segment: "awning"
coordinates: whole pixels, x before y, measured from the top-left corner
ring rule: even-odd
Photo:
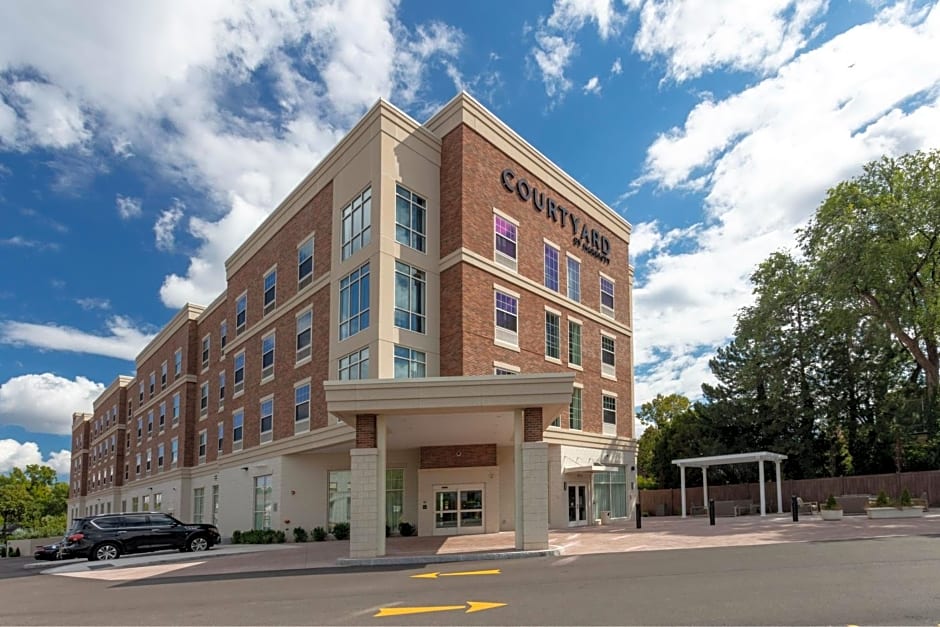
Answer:
[[[611,466],[599,464],[590,464],[592,465],[569,467],[565,467],[563,470],[564,473],[586,473],[609,472],[616,472],[620,470],[621,466]]]

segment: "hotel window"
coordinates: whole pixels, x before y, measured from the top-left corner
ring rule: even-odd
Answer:
[[[313,278],[313,269],[314,238],[312,237],[302,243],[298,248],[298,291],[302,289],[311,283]]]
[[[609,377],[616,377],[616,343],[614,338],[607,335],[602,334],[601,341],[602,376]]]
[[[152,449],[148,449],[146,453],[146,471],[148,474],[151,470],[152,462]]]
[[[150,495],[144,495],[142,498],[142,511],[146,512],[150,511]]]
[[[582,430],[582,388],[575,386],[573,389],[571,402],[569,408],[569,428],[575,430]]]
[[[396,240],[400,243],[422,252],[425,252],[425,222],[426,200],[411,192],[400,185],[396,185]]]
[[[159,409],[158,428],[160,432],[163,432],[165,428],[166,412],[166,402],[164,401],[159,404]]]
[[[557,247],[545,241],[544,246],[544,285],[549,289],[553,291],[559,291],[559,251]]]
[[[157,454],[157,466],[158,470],[163,471],[165,452],[165,445],[162,443],[158,445]]]
[[[233,413],[233,429],[232,433],[233,443],[233,450],[241,450],[242,446],[243,434],[244,412],[240,410]]]
[[[227,342],[227,321],[223,320],[220,324],[220,350],[224,350],[226,346]]]
[[[618,466],[616,471],[594,472],[592,484],[594,499],[594,516],[598,517],[602,511],[610,511],[612,517],[627,517],[627,474],[625,466]]]
[[[175,377],[180,375],[182,371],[182,349],[177,349],[174,354],[174,375]]]
[[[160,511],[162,507],[162,493],[154,493],[154,511]]]
[[[569,255],[567,258],[567,297],[573,301],[580,302],[580,261]]]
[[[397,327],[421,333],[425,333],[426,317],[426,309],[425,305],[426,293],[426,272],[397,261],[395,267],[395,302],[394,323]]]
[[[152,398],[155,392],[155,384],[156,378],[154,372],[151,372],[149,376],[149,397]]]
[[[247,324],[247,293],[244,293],[238,297],[236,301],[236,314],[235,318],[236,326],[236,337],[242,333],[245,329]]]
[[[149,438],[152,435],[154,419],[154,414],[153,410],[149,410],[147,417],[147,434]]]
[[[332,470],[328,472],[328,526],[331,527],[337,523],[349,522],[351,499],[351,470]]]
[[[369,327],[369,295],[370,271],[368,262],[340,280],[340,321],[339,328],[340,340],[347,338]]]
[[[139,508],[139,501],[138,497],[132,497],[131,502],[132,513],[133,512],[138,512]]]
[[[514,375],[519,374],[521,370],[519,367],[504,363],[500,362],[494,362],[494,375]]]
[[[261,350],[262,354],[262,368],[261,372],[262,376],[262,381],[274,375],[275,343],[275,333],[273,332],[261,339],[262,346]]]
[[[133,410],[132,401],[128,401],[127,406],[127,418],[128,422],[131,419]]]
[[[168,366],[165,360],[161,365],[161,390],[165,390],[167,383]]]
[[[143,404],[144,396],[144,384],[142,380],[139,384],[139,402]]]
[[[517,223],[502,215],[494,214],[494,261],[498,264],[514,271],[517,271]]]
[[[200,387],[200,418],[204,418],[208,412],[208,408],[209,386],[208,382],[203,382]]]
[[[276,306],[276,294],[277,272],[276,267],[264,275],[263,284],[264,288],[263,299],[263,316],[274,310]]]
[[[271,528],[273,505],[273,498],[272,475],[257,476],[254,479],[255,492],[254,497],[254,506],[253,529],[259,530]]]
[[[299,362],[311,356],[312,336],[312,310],[307,310],[297,315],[296,322],[296,361]]]
[[[339,380],[348,380],[369,379],[369,348],[365,347],[339,359]]]
[[[295,423],[309,421],[310,417],[310,397],[311,387],[309,382],[295,387]]]
[[[178,462],[179,454],[179,442],[178,437],[174,437],[171,441],[171,453],[170,458],[171,468],[175,468]]]
[[[260,431],[262,443],[269,442],[272,440],[273,423],[274,401],[272,396],[260,402]]]
[[[569,365],[582,366],[582,327],[580,323],[570,320],[568,322],[568,361]]]
[[[360,249],[368,245],[371,239],[371,188],[367,188],[348,205],[342,209],[342,239],[341,248],[343,261]]]
[[[244,388],[244,378],[245,356],[245,352],[243,350],[234,356],[234,376],[233,380],[234,386],[233,390],[234,394],[238,394],[242,392]]]
[[[603,275],[600,278],[600,309],[601,313],[609,317],[613,318],[615,314],[614,287],[614,281]]]
[[[172,406],[172,423],[174,426],[178,423],[180,416],[180,394],[176,393],[173,397]]]
[[[205,460],[207,449],[207,430],[203,430],[199,432],[198,449],[198,453],[199,463],[203,463]]]
[[[426,375],[426,356],[424,352],[419,351],[406,347],[396,345],[394,349],[394,378],[424,378]]]
[[[219,372],[219,408],[221,409],[224,404],[225,396],[225,391],[226,375],[225,371]]]
[[[202,368],[204,370],[208,369],[210,358],[210,353],[211,335],[206,335],[202,340],[201,356]]]
[[[606,393],[602,396],[603,433],[606,435],[616,435],[617,413],[617,398],[613,395]]]
[[[212,513],[212,518],[211,523],[214,525],[218,525],[218,514],[220,498],[219,489],[219,485],[212,485],[211,501]]]
[[[193,524],[199,524],[203,523],[204,511],[204,487],[193,489]]]
[[[545,355],[547,359],[560,360],[560,314],[546,310],[545,315]]]
[[[502,342],[514,347],[518,346],[518,298],[496,290],[495,295],[495,338],[497,342]]]
[[[223,451],[224,441],[224,422],[219,422],[217,426],[217,451],[218,455],[221,455]]]
[[[137,452],[139,453],[136,453],[135,462],[135,475],[140,475],[141,473],[141,453]]]

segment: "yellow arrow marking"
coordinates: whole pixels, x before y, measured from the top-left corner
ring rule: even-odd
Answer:
[[[401,607],[380,608],[374,617],[400,616],[403,615],[438,612],[460,610],[466,610],[466,613],[472,613],[500,607],[508,605],[504,603],[478,602],[469,601],[465,604],[457,605],[435,606]]]
[[[499,569],[492,569],[490,570],[469,571],[446,573],[435,572],[411,576],[411,578],[434,579],[439,577],[458,576],[490,575],[497,575],[502,573]]]

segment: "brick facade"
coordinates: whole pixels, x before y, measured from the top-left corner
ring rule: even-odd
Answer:
[[[543,439],[543,419],[541,406],[534,408],[526,408],[524,411],[524,442],[541,442]]]
[[[360,449],[373,448],[377,448],[377,417],[373,414],[356,415],[356,433],[355,446]]]
[[[497,446],[493,444],[476,444],[474,445],[440,446],[420,447],[420,469],[428,469],[491,466],[497,466]]]

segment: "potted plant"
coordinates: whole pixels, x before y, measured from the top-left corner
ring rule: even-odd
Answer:
[[[830,494],[820,510],[820,515],[823,520],[841,520],[843,515],[843,509],[836,500],[834,496]]]
[[[868,507],[867,512],[868,519],[903,518],[923,517],[924,512],[922,507],[914,507],[912,504],[912,499],[909,491],[905,488],[898,499],[893,501],[889,499],[886,493],[882,490],[878,495],[874,505]]]

